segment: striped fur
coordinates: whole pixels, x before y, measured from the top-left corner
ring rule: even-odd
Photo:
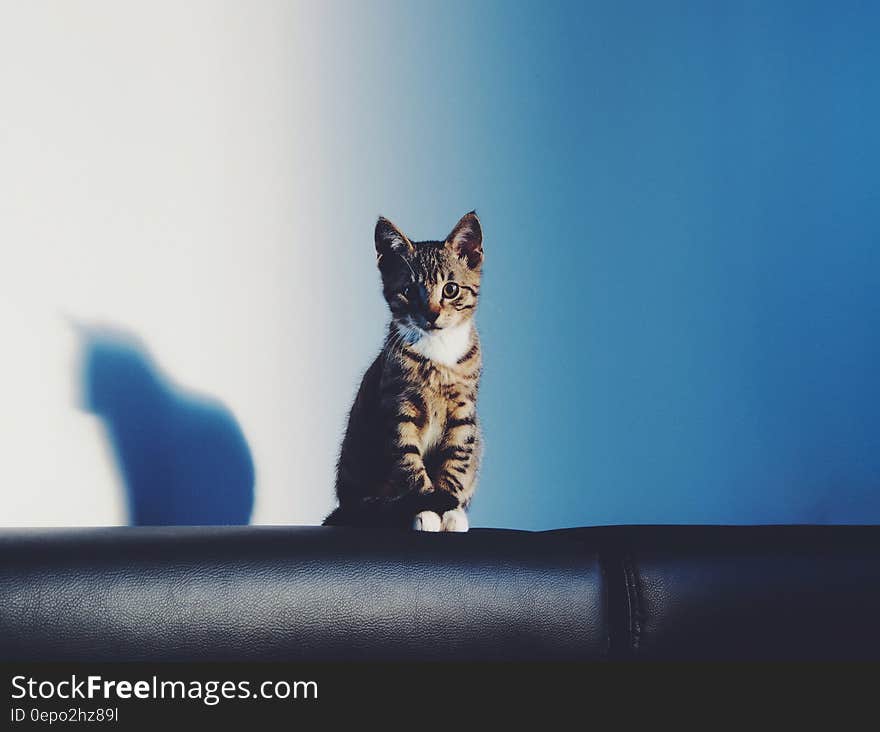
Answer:
[[[337,467],[336,493],[340,505],[324,522],[329,525],[387,526],[413,526],[427,530],[466,530],[467,522],[463,512],[469,505],[475,489],[482,445],[476,410],[477,393],[482,366],[480,343],[473,319],[479,295],[482,260],[482,230],[474,212],[465,215],[444,241],[413,242],[388,220],[380,217],[376,227],[375,242],[384,295],[393,316],[383,349],[364,376],[352,408]],[[437,513],[438,521],[431,520],[424,512]]]

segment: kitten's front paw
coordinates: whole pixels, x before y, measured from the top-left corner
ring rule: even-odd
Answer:
[[[422,531],[437,532],[441,530],[441,519],[439,515],[432,511],[420,511],[415,517],[413,523],[413,529],[417,531]]]
[[[442,517],[440,530],[446,532],[467,532],[469,529],[469,522],[466,514],[464,510],[460,508],[456,508],[445,512]]]

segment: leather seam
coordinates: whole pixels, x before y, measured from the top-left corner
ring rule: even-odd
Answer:
[[[629,646],[633,655],[637,655],[639,650],[642,630],[642,611],[640,590],[633,556],[628,554],[623,557],[623,565],[627,594],[627,626]]]

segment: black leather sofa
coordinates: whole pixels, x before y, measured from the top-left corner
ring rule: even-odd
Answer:
[[[313,527],[143,528],[4,530],[0,535],[0,660],[127,661],[202,660],[423,660],[880,659],[880,638],[873,627],[880,614],[880,527],[641,527],[576,528],[542,533],[478,529],[462,535]]]

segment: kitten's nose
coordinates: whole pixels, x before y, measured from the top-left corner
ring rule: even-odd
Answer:
[[[439,309],[435,311],[430,309],[425,313],[425,317],[428,322],[433,325],[438,318],[440,313]]]

